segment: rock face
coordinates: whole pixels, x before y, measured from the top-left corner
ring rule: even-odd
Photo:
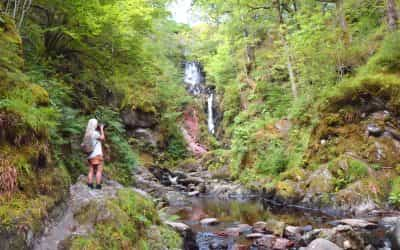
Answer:
[[[133,231],[128,234],[132,237],[145,237],[141,239],[146,241],[152,249],[169,249],[169,245],[176,247],[181,247],[181,243],[180,238],[177,233],[159,223],[158,214],[153,205],[148,199],[148,194],[142,191],[137,193],[135,189],[126,188],[114,181],[104,181],[102,190],[89,189],[86,184],[86,177],[81,176],[76,184],[70,186],[70,197],[67,203],[68,206],[63,216],[51,226],[49,230],[35,244],[34,250],[42,250],[65,249],[76,248],[76,244],[83,238],[96,243],[96,247],[100,248],[112,241],[115,248],[120,248],[124,246],[130,249],[135,248],[138,242],[134,242],[129,237],[124,240],[119,241],[114,238],[114,235],[125,234],[126,230],[118,231],[122,228],[134,227],[137,230],[141,229],[144,234],[140,236]],[[188,229],[187,226],[174,223],[169,223],[171,227],[184,230]],[[143,223],[147,224],[146,226],[136,221],[135,216],[142,216]],[[112,234],[107,233],[100,238],[96,235],[103,234],[109,230],[116,233]],[[177,242],[171,244],[170,239]]]
[[[305,250],[344,250],[333,243],[327,240],[323,239],[316,239],[309,244]]]
[[[139,110],[134,110],[127,108],[121,112],[121,117],[124,124],[128,129],[146,128],[150,128],[154,127],[157,123],[157,121],[153,113],[146,112]]]

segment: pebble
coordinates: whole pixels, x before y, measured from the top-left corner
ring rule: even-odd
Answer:
[[[251,239],[255,239],[260,238],[264,236],[264,234],[260,233],[250,233],[252,234],[248,234],[247,233],[246,238]]]
[[[214,218],[207,218],[203,219],[199,222],[203,225],[214,225],[219,223],[218,219]]]

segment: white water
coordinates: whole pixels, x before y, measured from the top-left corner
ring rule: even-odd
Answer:
[[[212,92],[208,97],[207,101],[208,107],[208,129],[210,133],[214,134],[215,132],[214,116],[213,111],[213,103],[214,95]]]
[[[203,85],[202,85],[204,78],[198,63],[194,62],[187,62],[186,64],[185,62],[184,82],[188,85],[188,89],[191,94],[198,95],[202,93],[203,89]]]

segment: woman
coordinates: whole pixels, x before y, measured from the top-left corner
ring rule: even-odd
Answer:
[[[89,154],[88,158],[88,162],[90,167],[88,176],[88,180],[87,184],[89,188],[94,188],[93,183],[93,177],[95,171],[96,173],[96,189],[101,189],[101,183],[103,167],[103,157],[102,146],[101,142],[105,140],[104,129],[104,125],[98,125],[98,121],[95,119],[90,119],[86,129],[85,136],[92,145],[93,151]]]

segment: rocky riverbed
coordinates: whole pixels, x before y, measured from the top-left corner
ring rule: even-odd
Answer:
[[[345,217],[313,210],[282,206],[277,206],[262,200],[260,194],[252,192],[240,185],[227,181],[213,180],[206,171],[173,172],[169,170],[156,168],[138,168],[135,174],[137,179],[136,186],[158,199],[159,205],[167,215],[164,222],[181,233],[185,239],[184,249],[199,249],[203,250],[212,249],[249,249],[253,250],[270,249],[391,249],[398,249],[400,226],[400,218],[391,213],[386,214],[380,211],[356,217]],[[168,221],[168,216],[179,216],[176,221]]]

